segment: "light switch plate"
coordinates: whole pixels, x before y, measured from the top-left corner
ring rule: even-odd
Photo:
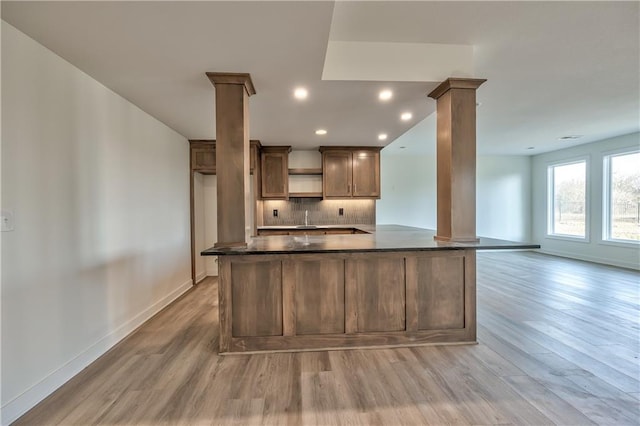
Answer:
[[[5,209],[0,210],[0,231],[5,232],[14,231],[14,214],[13,210]]]

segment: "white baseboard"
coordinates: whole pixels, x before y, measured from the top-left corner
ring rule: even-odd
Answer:
[[[195,280],[196,278],[196,284],[198,283],[207,277],[208,275],[206,271],[204,271],[196,275]]]
[[[607,259],[585,255],[571,253],[567,253],[559,251],[544,249],[538,249],[537,251],[541,253],[555,256],[568,258],[580,260],[613,266],[630,269],[639,270],[640,266],[636,263],[631,262],[627,262],[614,259]]]
[[[192,280],[190,279],[173,291],[125,323],[90,346],[68,362],[52,372],[40,381],[24,392],[5,404],[1,409],[2,417],[0,422],[3,426],[8,425],[17,419],[77,374],[119,342],[133,332],[145,322],[192,287]]]

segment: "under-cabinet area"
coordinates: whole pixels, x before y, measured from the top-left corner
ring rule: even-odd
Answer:
[[[298,236],[303,235],[342,235],[365,234],[369,233],[356,227],[332,226],[306,226],[302,225],[297,227],[270,227],[258,228],[258,236],[265,236],[288,235]]]

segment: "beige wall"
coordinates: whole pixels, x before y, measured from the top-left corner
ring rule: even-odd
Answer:
[[[2,21],[2,207],[15,211],[15,231],[2,233],[2,424],[8,424],[77,373],[143,322],[190,287],[188,145],[186,139],[6,23]]]

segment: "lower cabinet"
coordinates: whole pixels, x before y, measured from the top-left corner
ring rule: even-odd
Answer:
[[[475,250],[444,250],[428,252],[303,253],[272,255],[220,256],[219,300],[220,316],[220,352],[231,352],[320,349],[365,346],[388,346],[431,343],[475,342]]]
[[[400,331],[405,329],[405,277],[404,258],[374,258],[350,259],[345,261],[346,275],[349,286],[347,286],[347,304],[351,307],[349,316],[347,320],[347,333],[366,332]]]
[[[268,261],[247,263],[241,262],[234,264],[231,270],[232,290],[232,330],[233,336],[278,336],[283,334],[282,319],[282,265],[280,261],[272,260]]]
[[[295,316],[295,330],[288,330],[294,335],[316,335],[340,333],[345,333],[345,288],[344,261],[340,259],[326,259],[324,260],[313,260],[287,261],[283,262],[284,269],[283,280],[287,290],[293,290],[293,300]]]

